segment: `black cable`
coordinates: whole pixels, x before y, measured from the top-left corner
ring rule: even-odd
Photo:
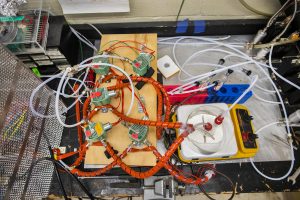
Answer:
[[[63,185],[61,177],[58,170],[58,166],[55,162],[54,165],[55,174],[57,178],[61,189],[64,197],[64,199],[69,200],[69,197],[68,199],[67,194]],[[52,158],[54,157],[53,152],[50,145],[49,146],[48,145],[51,157]],[[47,139],[48,139],[48,143],[49,141],[49,140],[47,137],[45,138],[47,138],[46,140],[47,142]]]
[[[72,177],[74,178],[81,188],[90,199],[94,200],[95,198],[87,189],[81,182],[78,178],[67,169],[58,161],[48,157],[44,157],[39,159],[34,162],[33,167],[39,163],[40,162],[47,160],[47,161],[51,161],[54,165],[56,164],[60,167],[67,173]],[[22,175],[17,177],[16,180],[20,180],[28,174],[29,170],[28,170]],[[99,199],[98,197],[97,199]]]
[[[231,179],[228,176],[217,170],[213,167],[207,166],[202,166],[203,168],[207,168],[214,171],[215,173],[220,175],[224,177],[224,178],[228,180],[228,181],[231,185],[232,191],[232,193],[228,200],[232,200],[234,198],[235,194],[235,186]],[[203,187],[203,185],[199,184],[198,187],[203,194],[209,199],[212,200],[216,200],[210,196],[205,190]],[[190,167],[193,175],[194,173],[195,175],[193,167],[191,164]]]
[[[177,22],[179,17],[179,16],[183,7],[185,0],[182,0],[178,13],[176,19]]]
[[[90,199],[94,200],[95,198],[87,189],[79,179],[67,169],[58,161],[51,158],[46,158],[44,159],[50,161],[54,164],[57,164],[59,166],[72,177],[74,178],[72,179],[76,179],[75,180],[79,185],[80,187],[84,192]]]

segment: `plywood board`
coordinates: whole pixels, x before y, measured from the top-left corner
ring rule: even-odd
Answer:
[[[106,49],[111,45],[110,41],[121,40],[133,40],[144,44],[149,48],[155,51],[154,58],[151,62],[151,67],[156,71],[151,78],[157,79],[157,34],[114,34],[110,35],[103,35],[101,42],[100,49],[102,50]],[[130,145],[131,141],[128,136],[128,129],[121,124],[119,124],[109,131],[107,140],[113,147],[115,149],[121,152]],[[157,108],[157,97],[155,89],[150,84],[146,84],[141,90],[134,90],[144,97],[147,111],[151,120],[156,120]],[[97,167],[111,163],[113,159],[107,159],[104,154],[105,148],[100,146],[91,146],[88,150],[85,159],[85,166],[93,167]],[[132,166],[154,166],[156,163],[156,158],[152,152],[137,152],[135,153],[129,153],[124,160],[125,163]],[[98,112],[91,120],[96,122],[99,121],[103,123],[108,122],[114,122],[118,120],[118,118],[110,112],[106,113]],[[132,49],[126,48],[117,48],[114,52],[121,56],[129,58],[133,60],[138,56]],[[133,71],[131,66],[127,63],[123,64],[120,60],[114,59],[113,64],[123,68],[129,74],[135,74]],[[147,139],[152,145],[156,146],[156,131],[155,127],[150,127]],[[134,104],[130,117],[141,119],[143,118],[144,114],[138,112],[138,104],[136,98]],[[130,103],[131,93],[129,89],[125,89],[125,114]],[[118,97],[112,101],[113,105],[117,106],[119,102]],[[114,85],[114,80],[110,83],[103,84],[103,86]],[[129,43],[132,46],[139,48],[139,44]]]

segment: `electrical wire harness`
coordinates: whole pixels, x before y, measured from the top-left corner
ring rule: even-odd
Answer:
[[[184,139],[195,132],[196,126],[185,122],[171,122],[171,117],[178,105],[171,105],[169,96],[176,94],[189,94],[194,95],[202,91],[212,88],[217,91],[226,83],[232,73],[241,73],[250,80],[249,87],[226,109],[214,114],[214,120],[200,125],[202,131],[213,131],[215,127],[221,125],[226,115],[249,91],[255,88],[270,94],[276,94],[279,100],[278,102],[266,100],[254,93],[255,97],[263,102],[281,105],[284,116],[284,121],[287,131],[287,141],[289,142],[292,158],[290,167],[285,175],[277,178],[266,176],[256,168],[252,159],[250,160],[255,170],[261,175],[270,180],[282,180],[290,174],[294,165],[294,154],[288,117],[283,100],[277,87],[267,71],[269,69],[281,79],[299,90],[300,87],[278,74],[272,65],[273,46],[299,41],[298,37],[293,37],[289,42],[277,41],[285,33],[286,27],[272,42],[263,46],[254,46],[264,44],[257,44],[264,36],[254,41],[252,47],[257,48],[270,47],[268,64],[250,56],[240,49],[248,45],[237,43],[226,43],[222,41],[230,38],[186,37],[163,38],[158,41],[160,45],[173,44],[173,57],[175,62],[180,69],[179,80],[186,83],[168,92],[164,88],[160,83],[151,78],[143,77],[144,72],[143,66],[147,71],[148,67],[143,61],[149,62],[153,57],[154,51],[143,44],[136,41],[111,41],[103,46],[110,45],[107,49],[94,56],[83,61],[77,65],[58,74],[52,76],[34,90],[30,98],[30,107],[32,112],[39,117],[56,117],[60,124],[67,128],[78,127],[78,141],[80,148],[75,152],[61,154],[57,149],[53,150],[56,160],[74,175],[88,177],[99,176],[117,166],[135,178],[142,179],[155,175],[160,169],[164,168],[179,181],[188,184],[200,185],[200,189],[204,190],[201,186],[209,180],[217,173],[213,170],[207,170],[207,173],[188,175],[181,171],[171,162],[177,149]],[[54,79],[60,79],[55,95],[55,115],[44,115],[35,110],[33,106],[33,100],[40,88]],[[104,167],[93,171],[84,171],[78,168],[84,159],[88,147],[95,144],[103,146],[113,161]],[[134,86],[137,81],[152,85],[156,92],[158,99],[158,110],[156,120],[150,120],[144,104]],[[156,165],[148,170],[143,172],[136,171],[122,161],[128,154],[142,151],[151,151],[157,159]],[[117,153],[106,139],[109,130],[120,123],[128,128],[132,142],[123,152]],[[157,128],[156,137],[161,140],[164,129],[163,139],[166,139],[167,129],[182,129],[183,133],[178,136],[175,140],[168,144],[166,153],[162,155],[146,138],[147,129],[152,126]],[[190,74],[186,68],[193,59],[201,54],[220,53],[225,55],[217,63],[196,63],[212,67],[211,71],[199,74]],[[179,63],[176,54],[176,46],[185,44],[181,42],[187,39],[198,40],[200,45],[204,44],[212,47],[198,51],[190,56],[183,64]],[[92,122],[92,116],[103,110],[113,113],[119,120],[104,124],[100,122]],[[256,74],[252,74],[246,68],[239,69],[246,65],[253,65],[272,85],[274,89],[267,89],[257,84],[262,79]],[[76,124],[67,124],[61,120],[61,115],[75,106],[76,110]],[[120,48],[128,48],[143,58],[132,60],[116,54],[115,50]],[[137,75],[129,75],[122,67],[109,63],[107,59],[117,59],[130,64]],[[140,110],[144,113],[144,119],[135,119],[130,116],[135,98],[139,101]],[[86,81],[89,70],[94,70],[101,78],[93,84],[93,88],[87,87]],[[74,98],[74,103],[64,110],[60,109],[58,104],[60,97]],[[291,1],[287,1],[279,11],[270,20],[264,32],[272,25],[278,16],[288,5],[292,5]],[[124,110],[124,89],[130,90],[130,101],[126,114]],[[72,27],[72,32],[81,40],[96,51],[98,50]],[[67,166],[62,159],[77,155],[77,158],[73,164]],[[66,94],[66,90],[69,80],[75,80],[72,94]],[[244,61],[227,66],[226,61],[230,58],[237,58]],[[119,105],[114,107],[110,102],[110,98],[120,98]],[[113,80],[116,84],[105,88],[102,83]],[[82,80],[73,75],[80,74],[84,76]],[[131,43],[138,44],[140,48],[132,47]],[[293,5],[297,8],[297,0]],[[82,101],[82,117],[80,106]],[[287,27],[292,22],[288,21]],[[295,13],[290,20],[293,20]]]

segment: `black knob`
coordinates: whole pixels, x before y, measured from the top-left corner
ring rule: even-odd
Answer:
[[[253,133],[249,133],[248,136],[249,141],[253,141],[259,137],[257,135]]]
[[[253,116],[247,115],[249,114],[245,114],[243,115],[242,116],[242,120],[245,122],[249,123],[253,120]]]

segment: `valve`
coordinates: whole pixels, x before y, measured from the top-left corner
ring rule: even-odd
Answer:
[[[111,101],[111,97],[117,96],[117,92],[115,91],[108,91],[107,88],[97,88],[93,90],[92,90],[90,95],[91,99],[91,102],[96,106],[100,106],[109,104]]]
[[[146,53],[140,53],[136,59],[132,62],[133,71],[138,75],[140,76],[144,76],[147,72],[150,67],[150,61],[152,56],[150,54]]]
[[[94,64],[93,69],[96,74],[105,75],[107,75],[108,74],[110,70],[110,66],[104,65],[95,65]],[[102,63],[109,64],[109,58],[107,57],[101,57],[97,58],[94,58],[92,62],[95,63]],[[105,55],[107,54],[102,54]]]
[[[113,126],[109,123],[102,124],[101,122],[93,123],[95,122],[89,122],[84,128],[84,130],[87,140],[90,142],[104,141],[105,140],[107,135],[107,131],[111,129],[112,127]]]
[[[143,143],[144,143],[147,137],[148,131],[149,130],[148,126],[144,126],[136,124],[133,124],[133,125],[129,127],[129,131],[128,133],[129,137],[135,145],[139,146]]]

